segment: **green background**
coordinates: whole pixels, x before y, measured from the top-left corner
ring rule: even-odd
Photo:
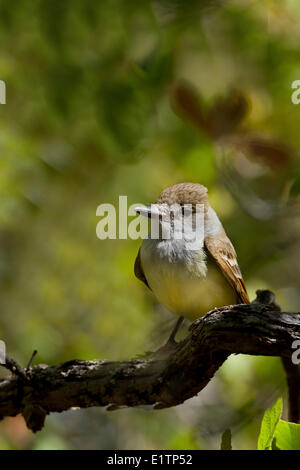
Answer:
[[[6,82],[6,105],[0,105],[0,337],[6,342],[7,354],[25,366],[35,348],[38,352],[35,363],[53,364],[72,359],[123,359],[137,356],[160,345],[167,337],[174,320],[133,275],[133,266],[140,240],[99,240],[96,236],[96,207],[102,203],[117,204],[119,195],[128,195],[128,204],[153,202],[165,187],[184,181],[200,182],[208,187],[210,198],[238,252],[239,261],[251,299],[255,297],[256,289],[268,288],[274,291],[284,310],[297,312],[300,298],[300,272],[299,209],[300,169],[297,150],[300,144],[300,107],[291,103],[292,81],[300,79],[300,6],[298,0],[230,1],[59,0],[0,1],[0,79]],[[131,409],[109,413],[99,408],[66,412],[48,417],[44,429],[35,435],[26,429],[22,417],[4,419],[0,424],[0,449],[219,449],[222,432],[228,427],[232,429],[234,448],[255,449],[263,411],[281,395],[286,395],[285,378],[279,359],[232,355],[200,395],[173,409],[154,411]],[[220,124],[221,131],[230,120],[226,114],[222,120],[222,102],[232,89],[239,89],[250,105],[244,120],[232,130],[229,137],[258,135],[277,149],[283,145],[291,147],[278,163],[272,151],[250,155],[223,141],[219,152],[215,137],[180,109],[173,92],[184,79],[186,89],[202,98],[202,111]]]

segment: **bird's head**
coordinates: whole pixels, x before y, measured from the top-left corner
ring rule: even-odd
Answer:
[[[190,238],[190,232],[197,230],[197,220],[203,228],[203,218],[206,211],[208,203],[207,198],[207,188],[199,184],[193,183],[180,183],[167,188],[162,192],[154,204],[147,206],[139,206],[135,208],[136,212],[151,219],[152,226],[156,226],[164,239],[167,234],[171,234],[166,238],[172,238],[175,234],[175,238],[181,236],[186,237],[187,234]],[[157,238],[155,235],[153,238]]]

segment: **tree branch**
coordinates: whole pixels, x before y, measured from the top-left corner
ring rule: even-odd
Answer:
[[[60,412],[75,407],[108,406],[107,410],[144,405],[150,405],[157,409],[175,406],[194,396],[204,388],[230,354],[235,353],[269,356],[279,356],[289,363],[293,351],[291,347],[293,342],[300,339],[300,314],[286,313],[279,312],[275,302],[267,301],[272,305],[265,305],[258,302],[267,291],[258,291],[258,298],[252,304],[223,307],[210,312],[192,324],[188,336],[180,342],[163,347],[146,357],[122,362],[73,360],[56,366],[37,366],[27,369],[18,368],[14,362],[7,361],[11,368],[12,362],[15,375],[8,379],[0,380],[0,418],[16,415],[22,413],[29,428],[35,431],[40,430],[43,426],[46,415],[52,412]]]
[[[288,394],[289,402],[289,409],[288,418],[290,422],[300,423],[300,377],[299,366],[292,363],[290,359],[286,358],[282,358],[282,362],[287,376]]]

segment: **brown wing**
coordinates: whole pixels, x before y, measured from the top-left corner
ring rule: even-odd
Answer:
[[[144,282],[147,287],[151,290],[146,278],[142,267],[140,253],[140,248],[139,250],[135,261],[134,268],[134,273],[137,278],[143,282]]]
[[[222,273],[233,288],[236,294],[238,303],[242,303],[249,304],[250,302],[249,298],[242,276],[237,260],[236,252],[231,242],[224,231],[219,236],[207,236],[204,241],[206,249],[220,268]]]

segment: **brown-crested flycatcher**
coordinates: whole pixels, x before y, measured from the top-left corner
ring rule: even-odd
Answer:
[[[169,341],[174,341],[175,335],[184,317],[193,320],[203,315],[215,307],[239,303],[249,303],[249,299],[237,260],[236,252],[217,215],[208,202],[207,190],[204,186],[194,183],[181,183],[165,189],[154,204],[148,207],[137,207],[135,211],[158,222],[158,235],[154,238],[149,237],[143,240],[136,259],[134,269],[135,275],[150,288],[160,303],[173,313],[181,315],[170,337]],[[199,244],[191,243],[193,236],[197,238]]]

